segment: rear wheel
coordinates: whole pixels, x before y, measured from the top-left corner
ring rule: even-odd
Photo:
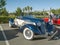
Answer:
[[[24,38],[28,40],[32,40],[34,36],[34,35],[33,31],[28,28],[25,28],[23,32],[23,34]]]

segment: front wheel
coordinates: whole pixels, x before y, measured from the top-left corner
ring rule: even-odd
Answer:
[[[34,35],[33,31],[28,28],[25,28],[23,32],[23,37],[24,35],[25,39],[30,40],[32,40],[34,36]]]

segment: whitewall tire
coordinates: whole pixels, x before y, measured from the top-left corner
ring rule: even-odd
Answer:
[[[34,35],[33,31],[28,28],[25,28],[23,31],[23,35],[25,39],[30,40],[32,40],[34,36]]]

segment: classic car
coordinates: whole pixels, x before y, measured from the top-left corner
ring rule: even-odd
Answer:
[[[39,19],[34,17],[30,15],[28,16],[20,16],[16,17],[13,21],[12,19],[10,20],[9,21],[9,25],[10,27],[14,25],[17,25],[15,26],[19,27],[20,31],[22,32],[24,37],[26,38],[24,39],[31,40],[34,38],[34,35],[38,35],[42,36],[46,38],[48,35],[48,34],[52,35],[54,32],[53,33],[54,28],[53,24],[51,22],[45,23],[43,19]]]
[[[60,25],[60,15],[55,15],[55,18],[52,19],[53,23],[53,24],[58,25]],[[47,17],[45,18],[43,18],[45,22],[48,22],[49,18]]]

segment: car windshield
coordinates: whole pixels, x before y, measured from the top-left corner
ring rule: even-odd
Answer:
[[[31,18],[35,18],[34,15],[26,15],[25,17]]]

